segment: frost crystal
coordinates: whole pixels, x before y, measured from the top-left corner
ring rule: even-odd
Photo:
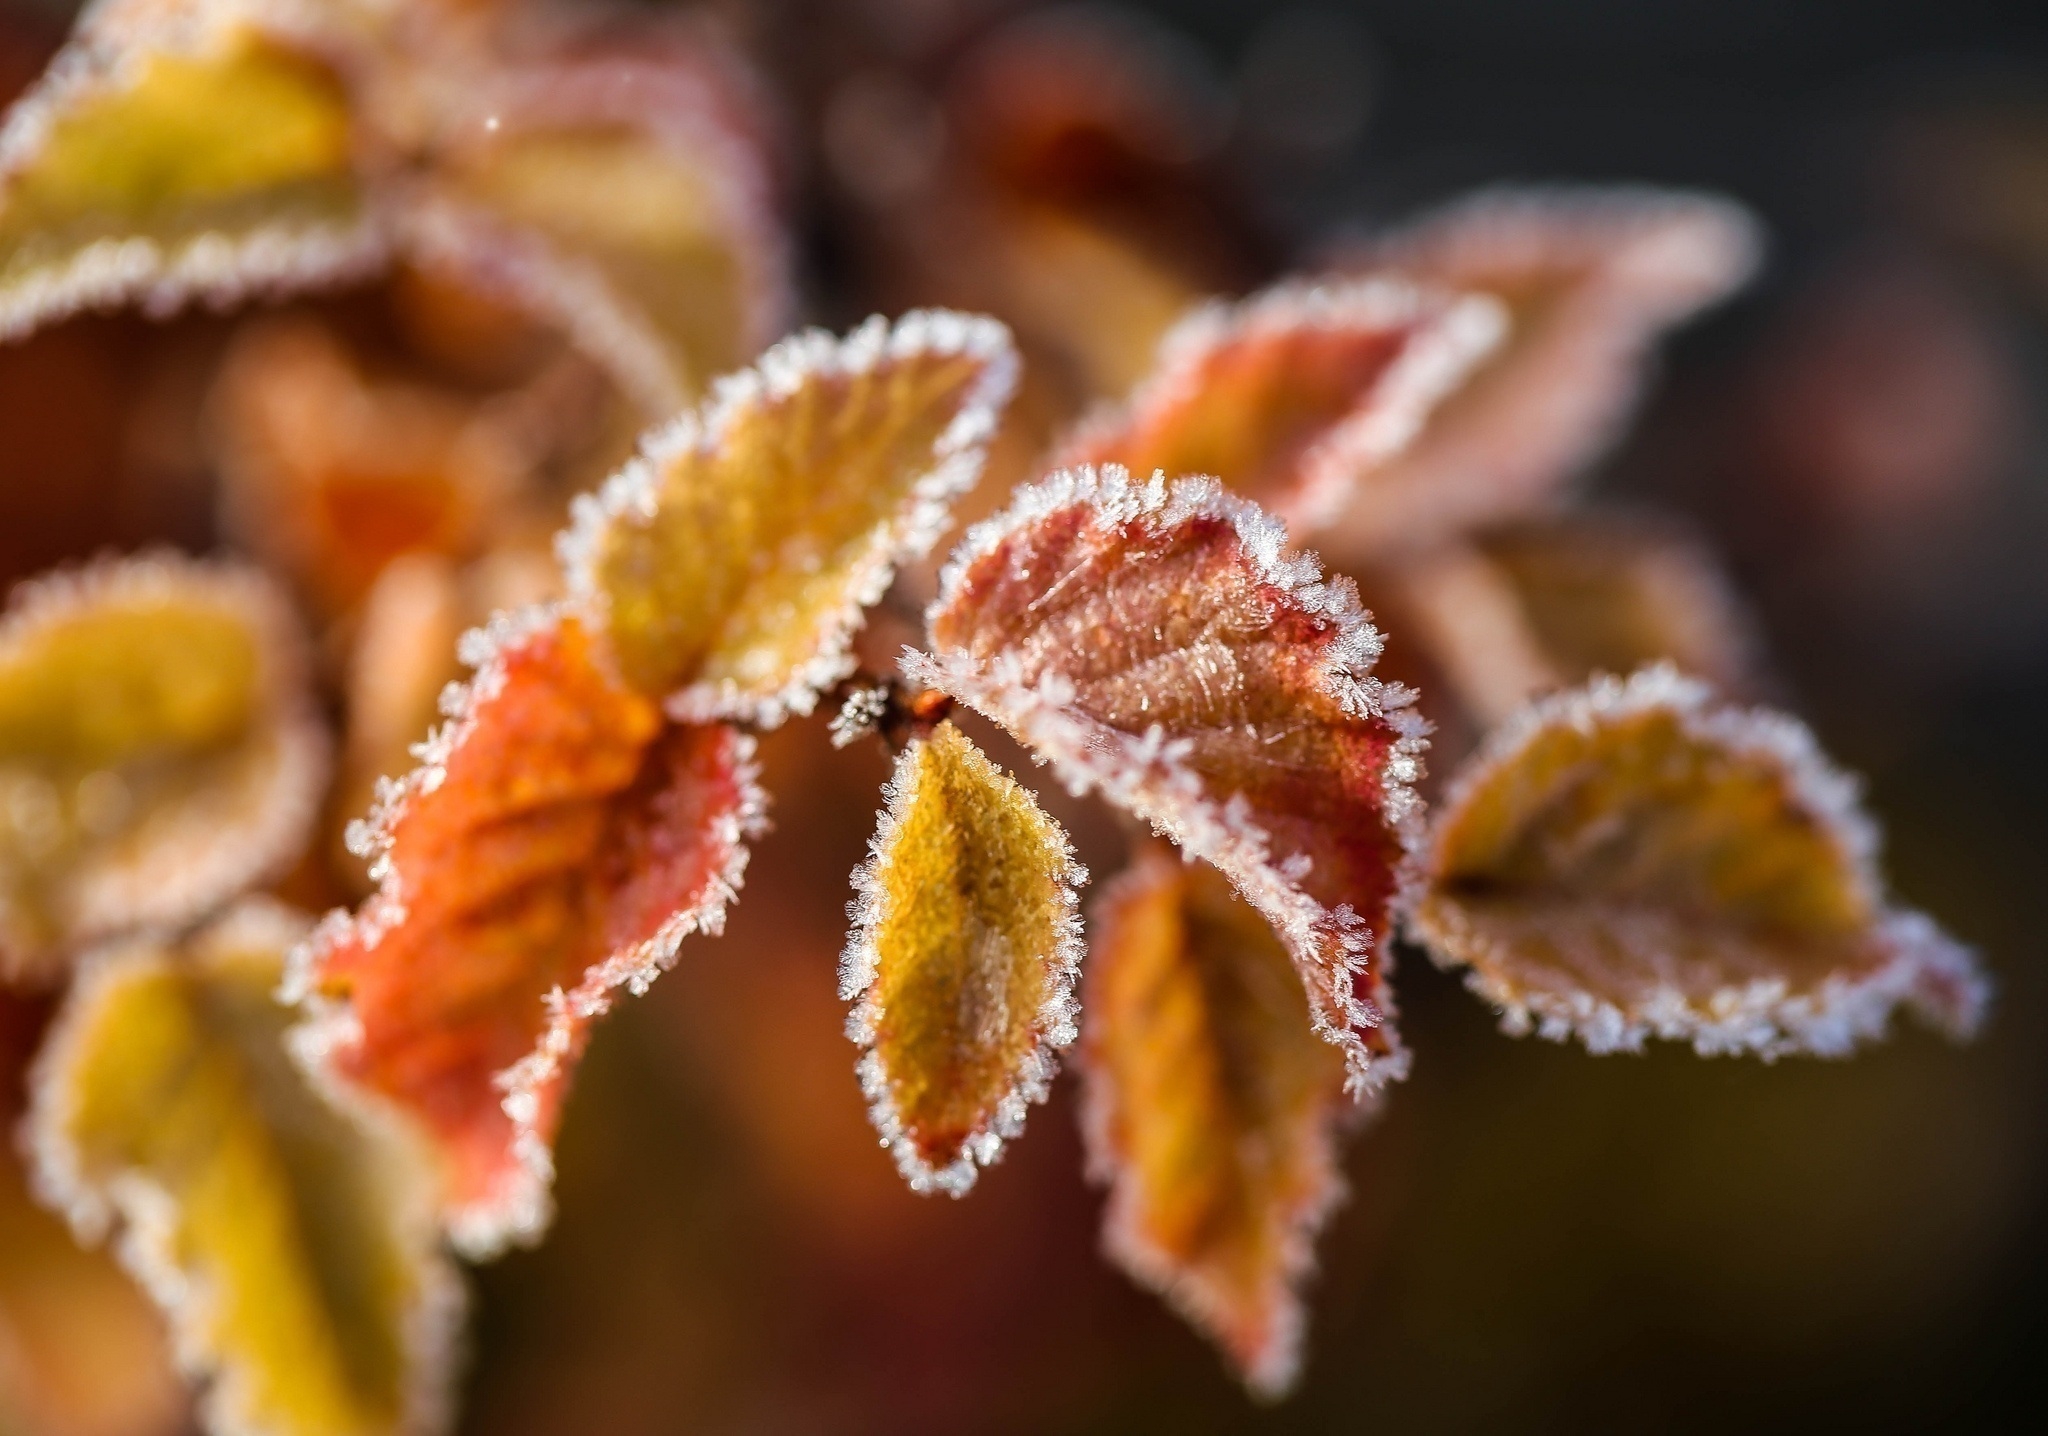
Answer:
[[[1279,931],[1300,965],[1316,1030],[1347,1049],[1354,1087],[1363,1092],[1406,1067],[1392,1028],[1386,939],[1419,835],[1417,780],[1428,727],[1412,710],[1412,695],[1369,676],[1382,646],[1347,579],[1325,583],[1313,556],[1288,552],[1280,524],[1208,480],[1135,482],[1113,467],[1063,472],[1019,495],[1010,510],[971,531],[945,575],[928,619],[935,653],[906,653],[909,680],[940,689],[1004,725],[1078,793],[1094,789],[1224,872]]]

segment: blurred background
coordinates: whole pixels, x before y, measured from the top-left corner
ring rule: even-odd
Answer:
[[[1304,1384],[1280,1407],[1251,1405],[1196,1336],[1095,1257],[1099,1195],[1084,1183],[1070,1082],[965,1203],[910,1195],[868,1128],[833,987],[848,872],[869,835],[882,756],[831,753],[816,725],[794,725],[765,744],[771,791],[816,794],[762,846],[732,926],[603,1028],[578,1082],[561,1141],[560,1217],[545,1246],[481,1270],[463,1429],[475,1433],[1095,1432],[2013,1430],[2048,1412],[2048,703],[2048,7],[1967,0],[1384,0],[1303,6],[1243,0],[1046,8],[989,0],[715,0],[704,8],[756,64],[775,125],[806,318],[830,324],[1001,285],[941,176],[970,164],[995,187],[1088,210],[1173,262],[1127,281],[1108,271],[1087,302],[1169,310],[1199,292],[1243,289],[1470,187],[1506,180],[1642,181],[1730,193],[1766,220],[1772,246],[1759,283],[1671,343],[1638,421],[1591,487],[1688,516],[1719,546],[1773,655],[1776,690],[1869,785],[1899,894],[1984,951],[2001,987],[1986,1036],[1961,1050],[1914,1030],[1848,1063],[1609,1057],[1498,1035],[1488,1012],[1413,953],[1396,980],[1416,1073],[1348,1152],[1352,1197],[1324,1236]],[[180,425],[220,351],[224,320],[77,320],[0,351],[0,580],[110,546],[213,543],[211,478]],[[1018,299],[1051,362],[1025,401],[1055,420],[1141,363],[1056,311],[1075,291]],[[1052,109],[1096,106],[1128,141],[1110,168],[1038,174],[1013,89]],[[61,38],[70,8],[56,0],[0,0],[0,91],[25,85]],[[1033,59],[1032,39],[1079,28],[1101,42]],[[1114,833],[1083,823],[1099,873],[1115,868]]]

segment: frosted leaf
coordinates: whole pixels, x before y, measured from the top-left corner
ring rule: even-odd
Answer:
[[[361,274],[382,261],[385,243],[370,214],[356,167],[357,129],[340,75],[287,24],[264,24],[258,5],[133,3],[91,6],[73,39],[0,128],[0,340],[82,309],[136,302],[159,314],[196,298],[217,304]]]
[[[0,968],[15,976],[47,974],[79,947],[136,927],[186,925],[297,859],[315,818],[327,767],[327,741],[307,688],[307,657],[292,614],[268,581],[251,569],[161,555],[101,562],[20,586],[0,624]]]
[[[1313,1268],[1313,1238],[1343,1192],[1335,1151],[1339,1127],[1350,1113],[1340,1054],[1314,1035],[1290,957],[1269,926],[1208,864],[1177,862],[1170,851],[1152,843],[1107,889],[1095,913],[1086,987],[1088,1022],[1080,1050],[1090,1174],[1111,1187],[1104,1230],[1104,1250],[1135,1279],[1159,1293],[1222,1348],[1251,1389],[1268,1398],[1285,1394],[1297,1376],[1304,1319],[1299,1287]]]
[[[537,15],[534,6],[396,5],[384,0],[129,0],[90,7],[70,43],[0,133],[0,339],[82,308],[138,301],[157,314],[197,297],[219,305],[363,276],[398,258],[483,286],[568,335],[652,416],[670,414],[712,374],[743,361],[782,326],[788,302],[786,250],[771,202],[763,129],[747,82],[695,26],[672,19]]]
[[[1441,963],[1469,967],[1468,984],[1502,1010],[1508,1032],[1579,1037],[1593,1051],[1638,1050],[1649,1036],[1688,1041],[1701,1053],[1840,1054],[1885,1032],[1893,1009],[1903,1003],[1957,1037],[1974,1030],[1989,989],[1973,958],[1921,915],[1888,906],[1876,865],[1876,834],[1858,806],[1854,783],[1826,763],[1806,729],[1782,714],[1717,706],[1704,685],[1663,666],[1558,696],[1529,709],[1460,774],[1433,828],[1424,891],[1411,925]]]
[[[212,399],[228,527],[266,562],[292,575],[322,613],[333,615],[353,610],[391,560],[405,553],[473,554],[520,496],[525,477],[520,449],[475,405],[450,394],[407,384],[367,382],[334,336],[310,320],[262,325],[242,332],[230,351]]]
[[[583,500],[561,547],[573,594],[604,623],[626,679],[643,692],[667,696],[670,714],[690,722],[742,717],[767,726],[812,709],[819,694],[851,670],[850,640],[902,561],[925,552],[944,525],[951,500],[972,484],[1014,379],[1017,362],[1006,330],[990,319],[919,310],[890,325],[877,317],[841,340],[814,330],[777,344],[755,367],[721,381],[711,402],[646,439],[641,456],[610,481],[596,500]]]
[[[1425,651],[1469,715],[1482,727],[1505,721],[1529,700],[1606,673],[1624,673],[1664,660],[1728,693],[1754,689],[1758,681],[1755,647],[1746,614],[1714,556],[1678,525],[1645,515],[1583,511],[1496,527],[1431,550],[1403,554],[1374,572],[1379,595],[1404,632]]]
[[[478,672],[450,703],[451,721],[423,748],[421,765],[387,792],[355,843],[381,887],[354,916],[336,912],[293,956],[290,990],[316,1013],[296,1039],[302,1059],[378,1109],[399,1111],[426,1130],[441,1158],[443,1214],[454,1242],[477,1257],[538,1236],[549,1218],[550,1149],[571,1072],[592,1024],[622,986],[639,993],[672,964],[686,935],[719,931],[763,818],[749,738],[723,726],[665,726],[652,702],[621,684],[580,619],[545,609],[495,624],[463,645]]]
[[[697,33],[645,19],[610,33],[602,28],[547,53],[512,52],[477,70],[455,68],[428,81],[438,106],[432,170],[404,211],[401,227],[407,252],[482,282],[555,325],[608,369],[649,418],[667,418],[703,390],[711,377],[744,364],[787,326],[789,264],[756,122],[731,66]]]
[[[1073,985],[1082,948],[1074,890],[1086,880],[1059,826],[949,722],[901,753],[867,863],[854,874],[856,926],[841,964],[841,997],[854,1002],[847,1033],[864,1051],[857,1070],[877,1129],[913,1190],[963,1196],[1022,1128],[1028,1105],[1044,1101],[1056,1066],[1055,1054],[1076,1036]]]
[[[1740,286],[1756,266],[1761,237],[1753,217],[1729,200],[1646,189],[1539,189],[1483,191],[1396,232],[1348,258],[1346,269],[1493,295],[1507,305],[1508,337],[1432,415],[1400,460],[1378,468],[1320,540],[1328,551],[1362,563],[1394,549],[1436,543],[1464,528],[1542,507],[1611,442],[1634,403],[1657,336]]]
[[[175,950],[141,940],[99,952],[85,965],[40,1059],[26,1132],[40,1192],[89,1243],[117,1235],[116,1253],[168,1318],[179,1363],[205,1387],[201,1400],[206,1429],[221,1433],[426,1432],[442,1428],[451,1412],[452,1347],[462,1308],[461,1281],[440,1256],[430,1190],[418,1149],[395,1132],[364,1124],[328,1104],[289,1061],[283,1041],[291,1014],[274,998],[286,948],[305,928],[305,919],[268,905],[250,903]]]
[[[16,1141],[0,1142],[0,1353],[0,1429],[57,1436],[163,1436],[190,1429],[191,1419],[157,1311],[108,1253],[81,1247],[63,1220],[36,1204]],[[48,997],[0,988],[0,1129],[13,1137],[27,1102],[26,1083],[30,1058],[44,1036],[54,1004]]]
[[[1078,793],[1095,788],[1195,856],[1210,859],[1274,925],[1297,960],[1316,1032],[1345,1048],[1355,1089],[1364,1090],[1405,1069],[1385,982],[1391,919],[1418,832],[1417,779],[1427,732],[1408,695],[1369,676],[1381,645],[1348,580],[1324,582],[1314,556],[1288,551],[1280,524],[1208,480],[1134,482],[1117,467],[1065,471],[1019,494],[1011,509],[968,534],[927,617],[934,653],[905,656],[910,680],[940,689],[1004,725]]]
[[[1093,421],[1066,449],[1064,463],[1117,463],[1136,473],[1206,474],[1218,477],[1234,492],[1268,508],[1298,531],[1317,527],[1344,511],[1365,476],[1400,453],[1422,427],[1432,409],[1498,341],[1505,322],[1494,300],[1419,287],[1394,278],[1321,285],[1290,281],[1234,304],[1210,303],[1179,323],[1163,340],[1151,375],[1123,409]]]

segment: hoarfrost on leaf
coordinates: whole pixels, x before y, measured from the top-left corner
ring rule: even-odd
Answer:
[[[1324,580],[1314,556],[1288,551],[1280,524],[1209,479],[1135,481],[1115,466],[1062,472],[1019,494],[1010,510],[971,531],[946,573],[928,620],[933,653],[905,655],[909,679],[942,690],[1006,727],[1077,792],[1094,789],[1224,872],[1279,931],[1299,966],[1316,1032],[1345,1049],[1354,1090],[1362,1092],[1406,1070],[1386,983],[1391,925],[1419,832],[1418,778],[1427,734],[1408,693],[1370,676],[1382,644],[1347,579]]]
[[[1432,830],[1424,890],[1411,926],[1442,964],[1469,967],[1468,984],[1501,1009],[1506,1030],[1560,1039],[1575,1034],[1593,1051],[1638,1050],[1649,1036],[1689,1041],[1699,1052],[1840,1055],[1883,1034],[1902,1003],[1957,1037],[1975,1029],[1989,991],[1973,957],[1922,916],[1888,905],[1876,864],[1876,838],[1850,779],[1829,766],[1805,728],[1783,714],[1719,706],[1704,684],[1657,666],[1626,680],[1604,679],[1536,705],[1498,734],[1458,778]]]
[[[876,317],[841,340],[815,329],[784,340],[750,369],[720,380],[710,403],[649,436],[638,458],[577,509],[575,523],[560,545],[573,594],[607,633],[627,680],[642,692],[667,698],[670,715],[686,721],[745,719],[768,727],[813,708],[819,695],[852,670],[851,639],[903,560],[924,554],[944,527],[952,500],[972,485],[1015,378],[1017,362],[1007,330],[992,320],[940,311],[915,311],[890,324]]]
[[[307,927],[303,916],[252,901],[177,948],[136,939],[88,959],[40,1058],[26,1131],[40,1191],[89,1243],[117,1233],[116,1254],[166,1314],[180,1365],[207,1385],[202,1400],[208,1429],[233,1436],[432,1432],[446,1426],[452,1402],[453,1345],[462,1309],[461,1282],[440,1254],[427,1165],[406,1135],[334,1108],[289,1061],[284,1040],[292,1016],[274,997],[287,948]]]
[[[1437,408],[1404,454],[1375,470],[1319,539],[1329,553],[1362,563],[1403,548],[1435,544],[1470,526],[1543,508],[1616,437],[1640,390],[1653,342],[1662,332],[1738,289],[1755,268],[1761,248],[1760,226],[1741,206],[1717,197],[1642,188],[1483,190],[1345,257],[1345,270],[1494,295],[1507,306],[1508,336]]]
[[[463,645],[477,672],[411,776],[391,786],[356,842],[381,887],[356,914],[334,913],[292,959],[291,990],[317,1013],[296,1038],[302,1058],[374,1107],[399,1110],[428,1131],[442,1160],[444,1217],[458,1247],[476,1256],[537,1236],[547,1222],[552,1140],[571,1072],[594,1022],[621,986],[639,993],[673,962],[686,935],[719,931],[764,818],[749,738],[723,725],[673,726],[611,671],[597,638],[573,614],[544,610],[498,621]]]
[[[1210,303],[1180,322],[1162,341],[1152,374],[1122,409],[1092,421],[1066,448],[1065,464],[1119,464],[1132,471],[1215,475],[1233,491],[1270,509],[1297,531],[1311,530],[1342,513],[1371,471],[1397,456],[1427,421],[1430,412],[1497,343],[1504,327],[1501,307],[1489,298],[1442,291],[1387,277],[1317,285],[1290,280],[1235,304]]]
[[[1336,1152],[1339,1132],[1355,1111],[1344,1099],[1345,1069],[1339,1053],[1314,1035],[1289,955],[1269,926],[1207,863],[1184,863],[1154,842],[1106,890],[1095,912],[1086,985],[1088,1023],[1079,1052],[1090,1171],[1111,1189],[1103,1232],[1106,1253],[1221,1346],[1254,1393],[1284,1396],[1297,1375],[1304,1322],[1300,1286],[1312,1269],[1314,1236],[1343,1193]]]
[[[898,761],[868,862],[854,874],[856,927],[841,965],[841,997],[856,1004],[847,1022],[849,1037],[864,1049],[857,1069],[878,1131],[913,1190],[961,1195],[1022,1129],[1028,1105],[1046,1099],[1057,1051],[1074,1041],[1077,1010],[1072,990],[1082,949],[1075,891],[1086,879],[1059,827],[1018,784],[995,767],[952,723],[942,723],[930,736],[912,741]]]
[[[288,868],[309,836],[325,781],[328,744],[309,691],[305,645],[285,599],[254,569],[156,554],[61,572],[19,587],[0,625],[0,972],[44,978],[81,946],[142,926],[175,927],[200,919],[247,887]]]

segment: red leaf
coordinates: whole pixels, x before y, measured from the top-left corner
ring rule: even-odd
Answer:
[[[1195,855],[1210,859],[1275,926],[1300,966],[1316,1031],[1345,1047],[1355,1090],[1404,1070],[1384,981],[1392,913],[1412,848],[1425,724],[1409,710],[1410,695],[1368,676],[1382,646],[1347,579],[1324,583],[1314,557],[1287,552],[1280,525],[1210,481],[1135,483],[1114,467],[1063,472],[1021,495],[1009,511],[970,533],[928,618],[935,655],[909,654],[905,669],[1005,725],[1079,793],[1095,787]]]
[[[452,1237],[467,1252],[485,1254],[546,1225],[551,1142],[570,1073],[595,1019],[621,985],[639,993],[673,961],[680,939],[697,930],[717,931],[746,864],[745,840],[759,829],[762,800],[754,783],[751,739],[724,725],[664,727],[654,704],[623,685],[578,619],[546,611],[522,625],[500,624],[465,654],[479,669],[451,724],[428,747],[424,764],[386,796],[355,845],[372,858],[381,889],[353,919],[336,913],[294,961],[293,990],[333,1006],[302,1033],[302,1053],[348,1085],[397,1106],[425,1125],[446,1157],[445,1209]]]

